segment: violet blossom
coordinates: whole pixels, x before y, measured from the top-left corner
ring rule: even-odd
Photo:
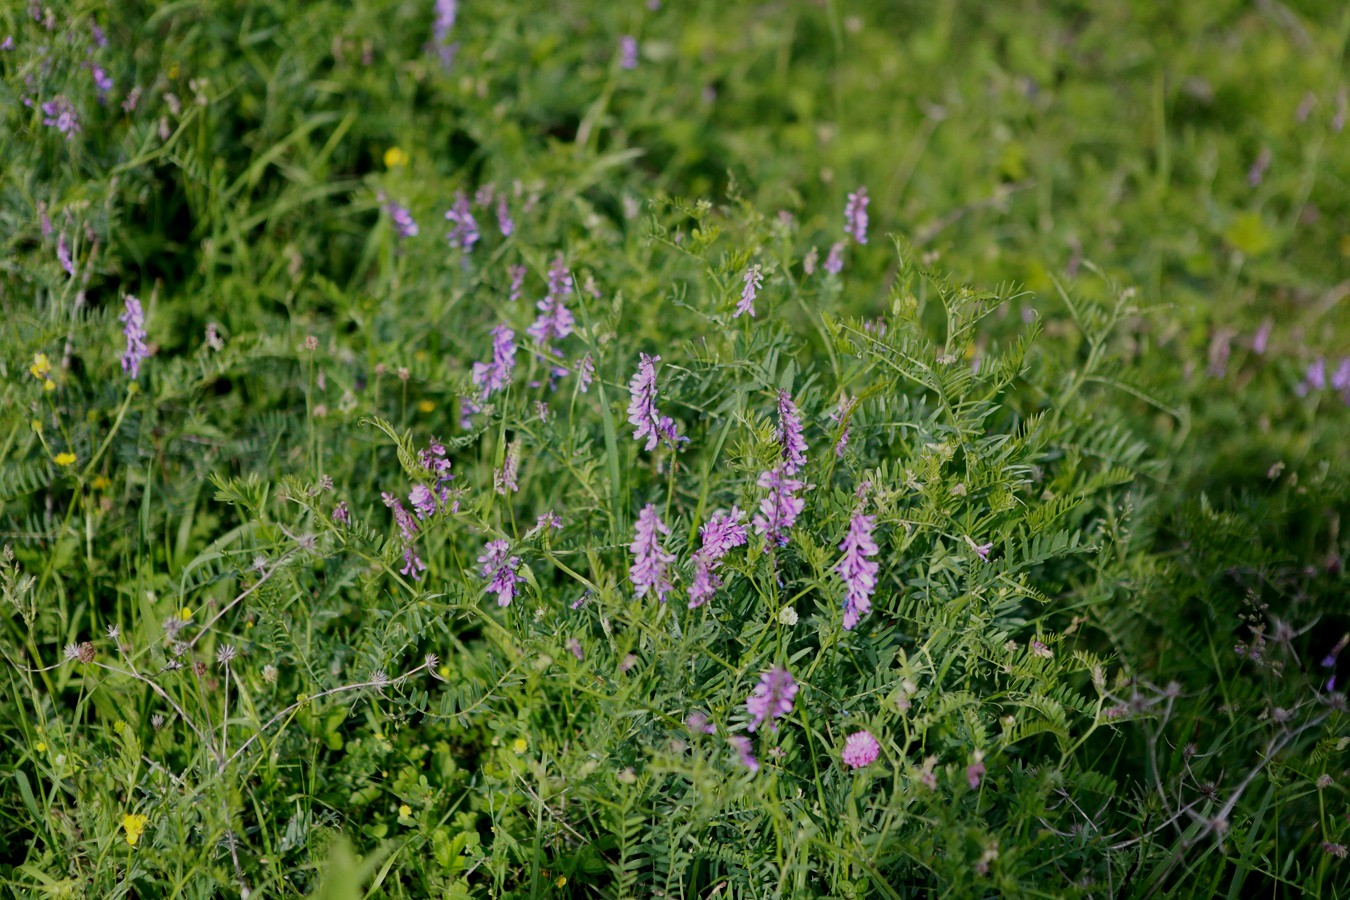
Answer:
[[[80,132],[81,128],[77,113],[73,105],[65,95],[59,95],[52,100],[42,104],[41,109],[45,116],[42,124],[56,129],[68,139],[73,135]]]
[[[575,320],[565,304],[565,298],[573,292],[573,281],[562,256],[558,253],[548,273],[548,290],[546,296],[536,304],[539,314],[527,331],[536,343],[547,347],[550,341],[564,338],[572,332]]]
[[[755,317],[754,303],[757,297],[757,293],[762,286],[764,278],[759,263],[747,268],[743,276],[744,287],[733,318],[746,314]]]
[[[803,428],[799,412],[787,390],[778,390],[778,406],[779,424],[777,435],[782,455],[784,473],[790,475],[794,474],[801,469],[805,462],[806,443],[803,434]]]
[[[805,505],[805,501],[794,495],[804,487],[803,483],[787,476],[781,464],[760,474],[757,485],[768,490],[768,495],[761,501],[760,512],[754,516],[752,523],[757,533],[766,535],[768,540],[781,547],[788,543],[787,531],[793,526]]]
[[[753,774],[759,771],[760,765],[753,753],[753,744],[749,738],[742,736],[732,736],[727,739],[729,744],[736,750],[740,763]]]
[[[846,586],[846,594],[843,616],[843,626],[845,630],[853,630],[860,618],[871,612],[870,600],[876,589],[879,564],[869,558],[878,555],[879,550],[873,538],[875,518],[858,512],[852,516],[848,532],[840,546],[843,555],[834,569]]]
[[[791,674],[784,668],[780,666],[762,673],[760,680],[746,700],[746,708],[753,718],[746,729],[753,733],[767,718],[770,730],[777,730],[776,719],[784,717],[791,713],[795,696],[798,691],[798,686]]]
[[[449,38],[457,17],[458,0],[436,0],[435,7],[435,17],[433,25],[433,38],[443,69],[449,70],[453,64],[458,44],[450,42]]]
[[[628,421],[637,428],[633,438],[637,440],[648,438],[644,450],[652,451],[662,438],[674,443],[689,440],[678,435],[674,421],[670,417],[661,415],[656,408],[657,389],[655,379],[655,363],[660,361],[660,357],[641,353],[638,370],[629,383],[630,401],[628,408]]]
[[[69,276],[73,277],[75,274],[75,269],[71,249],[64,233],[58,235],[57,255],[59,263]]]
[[[445,213],[446,220],[452,223],[452,228],[446,235],[447,240],[452,248],[462,249],[466,255],[471,253],[474,245],[479,239],[480,235],[477,223],[472,213],[468,199],[462,191],[457,194],[453,207]]]
[[[733,505],[731,511],[725,515],[714,515],[699,529],[703,544],[694,557],[694,578],[689,591],[689,608],[696,608],[704,604],[723,583],[716,573],[721,560],[730,549],[747,543],[746,527],[741,523],[745,513]]]
[[[866,244],[868,223],[867,207],[870,202],[866,187],[859,187],[856,192],[848,194],[845,212],[846,224],[846,231],[858,244]]]
[[[850,417],[858,399],[843,395],[835,411],[828,416],[831,421],[842,425],[842,430],[834,448],[836,458],[842,458],[849,440],[851,424]]]
[[[119,318],[124,324],[123,332],[126,340],[126,348],[121,360],[123,370],[134,380],[138,377],[141,362],[149,356],[149,350],[145,343],[144,314],[141,303],[135,296],[128,294],[124,299],[124,312]]]
[[[636,589],[636,597],[643,597],[650,589],[654,589],[659,601],[665,603],[666,596],[672,588],[667,576],[668,569],[675,557],[661,546],[659,534],[670,535],[670,528],[661,522],[654,504],[647,504],[641,512],[635,527],[635,537],[629,548],[635,559],[629,569],[629,577]]]
[[[520,563],[519,557],[509,555],[509,543],[503,539],[487,542],[484,548],[484,553],[476,560],[481,564],[480,575],[489,581],[487,590],[496,594],[499,607],[509,606],[519,591],[518,585],[520,578],[517,573]]]
[[[515,229],[515,225],[511,216],[507,200],[504,194],[499,197],[496,212],[499,230],[503,237],[510,237],[513,233]]]
[[[518,265],[509,267],[508,272],[511,279],[509,291],[509,300],[513,301],[518,301],[522,294],[523,284],[527,271],[525,266],[521,265]]]
[[[828,273],[832,275],[837,275],[842,271],[843,265],[843,260],[842,255],[844,247],[844,242],[837,242],[831,246],[826,259],[823,265],[823,269]]]
[[[397,235],[401,238],[407,238],[416,237],[419,233],[419,228],[408,209],[390,199],[385,206],[390,217]]]
[[[381,496],[386,506],[392,510],[404,544],[403,555],[405,564],[400,573],[420,581],[420,573],[427,568],[413,548],[413,544],[418,530],[417,520],[402,505],[398,498],[384,491]]]
[[[594,379],[594,361],[591,355],[588,353],[581,359],[576,368],[578,388],[581,393],[587,393],[590,385]]]
[[[638,64],[638,44],[635,38],[630,35],[624,35],[620,41],[620,65],[622,69],[629,70],[635,69]]]

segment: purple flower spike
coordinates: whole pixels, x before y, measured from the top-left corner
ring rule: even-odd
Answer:
[[[526,267],[522,265],[518,265],[509,267],[508,272],[511,279],[509,291],[509,300],[513,301],[517,301],[521,298],[524,280],[527,272]]]
[[[777,435],[782,454],[784,473],[790,475],[795,474],[805,463],[806,443],[803,436],[803,428],[799,412],[787,391],[781,389],[778,393],[778,404],[779,426]]]
[[[694,579],[689,592],[689,608],[696,608],[704,604],[723,583],[716,573],[721,560],[730,549],[747,543],[746,527],[740,523],[745,513],[734,506],[726,516],[714,515],[700,530],[703,544],[694,557]]]
[[[770,730],[777,730],[776,719],[785,717],[792,712],[795,695],[798,691],[798,686],[791,674],[784,667],[775,667],[761,675],[760,681],[746,700],[746,707],[753,718],[747,727],[747,731],[754,732],[767,718]]]
[[[138,377],[141,362],[149,356],[149,350],[145,343],[144,314],[140,301],[134,295],[127,295],[124,300],[124,312],[119,318],[124,324],[123,332],[126,340],[126,348],[121,360],[123,369],[133,380]]]
[[[636,596],[643,597],[650,589],[654,589],[659,601],[665,603],[666,596],[672,588],[667,576],[668,567],[676,558],[661,546],[659,534],[669,535],[670,529],[659,518],[654,504],[648,504],[640,513],[635,529],[635,538],[629,547],[634,559],[629,571],[629,577],[636,589]]]
[[[728,738],[728,742],[738,754],[739,762],[753,774],[759,771],[760,765],[753,753],[753,744],[749,738],[742,736],[733,736]]]
[[[842,255],[844,247],[844,242],[835,242],[831,247],[823,266],[824,270],[831,275],[837,275],[842,271],[843,265],[843,260]]]
[[[760,512],[754,516],[752,523],[757,533],[766,535],[770,541],[779,546],[785,546],[788,541],[787,531],[795,524],[797,518],[804,508],[806,502],[794,495],[804,487],[803,483],[787,476],[781,464],[774,469],[761,473],[757,485],[768,490],[768,494],[760,505]]]
[[[678,435],[674,421],[669,417],[661,415],[656,408],[657,389],[655,379],[655,363],[660,361],[660,357],[642,353],[637,371],[629,383],[630,403],[628,409],[628,421],[636,427],[634,438],[638,440],[647,439],[644,450],[652,451],[661,439],[666,439],[673,444],[688,439]]]
[[[620,45],[620,67],[626,70],[631,70],[636,68],[638,64],[638,44],[635,38],[630,35],[626,35],[621,38]]]
[[[401,238],[410,238],[419,235],[419,229],[409,210],[391,199],[386,206],[396,233]]]
[[[504,194],[499,197],[496,212],[497,219],[500,232],[503,237],[510,237],[513,233],[515,229],[515,225],[511,215],[506,196]]]
[[[458,43],[451,43],[449,39],[456,20],[458,4],[457,0],[436,0],[435,7],[435,17],[433,27],[433,41],[441,62],[443,69],[448,70],[452,67],[458,47]]]
[[[472,367],[472,382],[479,387],[481,400],[485,400],[491,395],[508,387],[515,363],[516,345],[514,341],[515,332],[506,325],[499,325],[492,330],[493,340],[493,354],[491,363],[474,363]]]
[[[59,263],[69,276],[73,277],[75,274],[75,269],[70,247],[63,232],[58,238],[57,255]]]
[[[45,115],[43,122],[45,126],[54,128],[68,139],[81,131],[79,119],[75,109],[71,102],[63,95],[59,95],[52,100],[42,104],[42,110]]]
[[[754,305],[759,290],[763,284],[763,277],[760,264],[749,266],[743,276],[744,287],[733,318],[746,314],[752,317],[756,315]]]
[[[863,768],[875,761],[879,757],[880,746],[876,738],[869,731],[863,730],[851,734],[846,740],[842,754],[842,762],[850,768],[855,769]]]
[[[477,223],[472,213],[467,196],[461,191],[457,196],[454,205],[445,215],[446,220],[452,223],[452,229],[445,235],[451,247],[462,249],[466,255],[471,253],[474,245],[479,239],[480,235]]]
[[[846,232],[859,244],[867,244],[867,230],[869,222],[867,211],[867,207],[870,201],[865,187],[859,187],[856,192],[848,194],[845,212],[846,224]]]
[[[880,566],[869,558],[877,555],[879,551],[872,534],[875,524],[874,517],[863,515],[860,511],[852,517],[848,533],[840,546],[843,556],[835,567],[835,571],[847,586],[843,617],[844,630],[852,630],[862,616],[867,615],[871,609],[870,599],[876,589],[876,577]]]
[[[830,421],[837,423],[844,423],[843,429],[835,445],[835,454],[837,458],[842,458],[848,443],[850,434],[850,428],[849,417],[857,402],[857,398],[852,398],[845,395],[841,399],[837,409],[829,415]]]
[[[481,565],[480,572],[483,578],[489,580],[488,591],[496,593],[499,607],[509,606],[519,590],[517,585],[520,579],[517,573],[520,563],[519,557],[509,555],[509,543],[503,539],[486,543],[483,554],[477,560]]]
[[[565,298],[573,292],[573,282],[561,254],[556,257],[548,274],[548,294],[536,304],[539,314],[527,331],[536,343],[546,347],[552,340],[566,338],[573,330],[575,320],[565,304]]]

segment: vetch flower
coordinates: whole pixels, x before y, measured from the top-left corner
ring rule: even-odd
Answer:
[[[727,739],[729,743],[737,753],[740,763],[753,774],[759,771],[760,765],[753,753],[753,744],[749,738],[742,736],[732,736]]]
[[[754,732],[767,718],[770,730],[776,730],[776,719],[787,716],[792,710],[795,696],[798,691],[798,686],[790,673],[784,667],[776,667],[763,673],[758,683],[746,700],[746,707],[753,718],[747,727],[747,731]]]
[[[803,434],[803,428],[799,412],[787,390],[778,390],[778,406],[779,424],[777,435],[782,454],[784,474],[794,475],[805,463],[806,444]]]
[[[842,271],[843,265],[843,260],[842,255],[844,247],[844,242],[837,242],[831,246],[826,259],[823,265],[823,269],[828,273],[832,275],[837,275]]]
[[[462,191],[457,194],[453,207],[445,213],[446,220],[452,223],[452,228],[446,235],[447,240],[452,248],[462,249],[466,255],[471,253],[474,245],[479,239],[480,235],[477,223],[471,211],[468,199]]]
[[[436,500],[430,489],[425,485],[419,484],[414,486],[409,495],[409,501],[413,507],[419,520],[425,518],[433,514],[436,509]]]
[[[575,320],[565,304],[565,298],[573,292],[573,281],[562,256],[558,253],[548,273],[548,290],[546,296],[536,304],[539,314],[528,330],[535,343],[546,346],[553,340],[565,338],[572,332]]]
[[[722,558],[731,548],[744,545],[747,541],[745,527],[741,522],[745,513],[734,506],[726,516],[714,515],[700,530],[703,544],[694,557],[694,578],[689,591],[689,608],[697,608],[708,600],[723,583],[716,573]]]
[[[513,301],[518,301],[522,294],[523,284],[527,271],[526,267],[522,265],[509,266],[508,273],[511,277],[509,292],[509,300]]]
[[[843,429],[835,445],[835,454],[837,458],[842,458],[849,440],[850,424],[849,417],[857,402],[857,398],[852,398],[847,395],[843,395],[836,410],[829,415],[830,421],[843,425]]]
[[[626,70],[631,70],[636,68],[638,63],[638,44],[635,38],[630,35],[624,35],[620,41],[620,67]]]
[[[78,116],[74,107],[65,95],[59,95],[52,100],[42,104],[41,109],[45,116],[43,125],[57,129],[67,139],[80,132],[81,128]]]
[[[498,198],[496,214],[499,230],[503,237],[510,237],[513,233],[515,229],[515,225],[510,213],[508,202],[504,194]]]
[[[653,588],[659,601],[663,603],[672,587],[667,576],[668,567],[676,558],[661,546],[659,534],[669,535],[670,529],[659,518],[654,504],[648,504],[642,509],[635,527],[635,538],[629,547],[634,559],[629,571],[629,577],[636,589],[636,596],[641,597]]]
[[[332,514],[332,518],[334,522],[340,525],[348,525],[350,520],[350,514],[345,500],[339,502],[334,508]]]
[[[419,228],[409,210],[393,200],[389,200],[386,205],[386,209],[390,217],[397,235],[401,238],[407,238],[416,237],[419,233]]]
[[[594,362],[592,356],[588,353],[581,359],[576,368],[578,389],[583,393],[587,393],[590,385],[594,379]]]
[[[508,607],[518,592],[517,585],[520,579],[517,573],[520,563],[519,557],[509,555],[509,543],[504,540],[497,540],[486,543],[483,554],[477,560],[481,565],[480,571],[483,578],[489,580],[488,591],[496,593],[499,607]]]
[[[58,260],[63,268],[69,276],[73,277],[75,274],[75,268],[69,244],[63,232],[58,238],[57,254]]]
[[[517,348],[515,341],[515,332],[507,325],[499,325],[492,330],[493,342],[493,353],[491,363],[474,363],[472,367],[472,381],[481,388],[480,398],[485,401],[490,395],[506,388],[509,384],[514,367]]]
[[[968,784],[971,790],[975,790],[979,788],[983,778],[986,774],[986,768],[982,760],[983,756],[982,752],[977,750],[974,754],[972,763],[967,767],[966,774]]]
[[[964,538],[970,547],[982,560],[987,561],[993,546],[992,542],[981,544],[977,544],[969,535],[965,535]]]
[[[761,501],[759,513],[754,516],[752,523],[757,533],[766,535],[768,539],[779,546],[785,546],[788,541],[787,532],[795,523],[798,516],[804,508],[806,502],[794,495],[804,484],[787,476],[782,463],[774,469],[761,473],[757,485],[768,490],[768,495]]]
[[[763,277],[760,264],[756,264],[747,268],[743,276],[744,287],[733,318],[746,314],[755,317],[754,303],[757,297],[757,293],[763,284]]]
[[[144,314],[141,303],[135,296],[128,294],[124,299],[124,312],[119,318],[124,324],[123,332],[126,340],[126,348],[121,360],[123,369],[133,380],[138,377],[141,362],[148,357],[149,351],[145,343]]]
[[[508,446],[501,468],[494,472],[494,487],[497,493],[504,496],[509,492],[514,493],[520,490],[518,481],[519,469],[521,457],[521,447],[519,439],[513,439]]]
[[[879,757],[880,746],[876,738],[869,731],[862,730],[852,734],[846,739],[841,758],[843,763],[850,768],[857,769],[865,767],[875,761]]]
[[[457,0],[436,0],[435,7],[435,16],[433,26],[433,40],[443,68],[448,71],[453,65],[458,44],[450,42],[450,35],[456,21],[458,4]]]
[[[846,596],[843,617],[844,630],[852,630],[862,616],[867,615],[871,611],[870,599],[876,588],[876,577],[880,566],[869,558],[878,554],[879,550],[872,536],[875,523],[874,517],[863,515],[860,511],[854,514],[850,522],[849,530],[840,546],[843,556],[834,569],[846,585]]]
[[[846,224],[846,231],[858,244],[866,244],[868,223],[867,205],[871,202],[865,187],[859,187],[856,192],[848,194],[845,212]]]
[[[630,403],[628,409],[628,421],[637,428],[633,438],[640,440],[646,436],[647,440],[644,450],[651,451],[656,447],[659,440],[663,438],[673,443],[689,440],[677,434],[674,421],[669,417],[660,415],[655,406],[657,391],[655,380],[655,364],[662,358],[641,353],[638,370],[630,381]]]

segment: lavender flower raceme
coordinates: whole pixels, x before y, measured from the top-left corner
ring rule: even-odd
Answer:
[[[106,95],[113,88],[114,84],[112,79],[103,68],[97,65],[91,65],[91,75],[96,89],[100,95],[100,102],[102,102],[102,95]]]
[[[672,587],[667,576],[668,567],[676,558],[661,546],[658,534],[670,534],[670,528],[660,521],[654,504],[647,504],[641,512],[635,527],[635,538],[629,547],[634,559],[629,571],[629,577],[636,589],[636,596],[643,597],[649,589],[654,589],[660,602],[664,602]]]
[[[843,617],[844,630],[852,630],[860,618],[871,611],[870,599],[876,588],[876,577],[880,566],[868,558],[878,554],[879,550],[871,535],[875,526],[875,518],[858,512],[851,518],[849,530],[840,546],[843,556],[834,569],[846,585],[846,595]]]
[[[472,213],[468,199],[463,192],[459,192],[450,210],[445,213],[445,219],[453,224],[446,237],[451,247],[462,249],[466,255],[471,253],[474,245],[479,239],[480,235],[477,223]]]
[[[435,17],[433,27],[433,38],[443,69],[449,70],[453,64],[458,45],[450,42],[449,38],[457,17],[458,0],[436,0],[435,7]]]
[[[694,557],[694,579],[689,592],[689,608],[696,608],[704,604],[723,583],[716,573],[721,560],[730,549],[747,543],[745,527],[741,522],[745,513],[733,505],[730,513],[723,515],[714,515],[700,530],[703,544]]]
[[[419,463],[425,471],[435,476],[436,480],[432,490],[437,500],[443,504],[448,500],[449,492],[449,484],[455,477],[450,471],[453,463],[446,457],[446,449],[444,445],[433,438],[427,448],[419,452]],[[452,512],[458,512],[458,502],[452,507]]]
[[[419,227],[411,215],[410,211],[393,200],[389,200],[386,205],[386,209],[390,217],[397,235],[401,238],[410,238],[419,235]]]
[[[506,196],[504,194],[499,197],[496,211],[496,215],[500,232],[503,237],[510,237],[513,233],[515,229],[515,225],[511,215]]]
[[[798,691],[798,686],[790,673],[784,667],[776,667],[762,674],[759,682],[746,700],[746,707],[753,718],[746,730],[753,732],[767,719],[771,730],[776,730],[777,726],[774,720],[787,716],[792,710],[795,696]]]
[[[753,744],[749,738],[742,736],[732,736],[727,739],[729,744],[736,750],[740,763],[752,773],[758,773],[760,765],[753,753]]]
[[[844,395],[835,411],[831,413],[829,417],[830,421],[843,424],[843,429],[835,445],[835,454],[837,458],[842,458],[849,440],[850,425],[849,417],[858,400]]]
[[[418,518],[422,519],[434,514],[436,507],[436,501],[431,489],[425,485],[419,484],[414,486],[409,495],[409,501],[412,505]]]
[[[759,513],[754,516],[752,523],[757,533],[766,535],[768,539],[779,546],[785,546],[788,541],[787,532],[795,523],[797,518],[804,508],[805,502],[794,494],[803,488],[803,483],[787,476],[781,463],[772,470],[761,473],[757,485],[768,490],[768,495],[761,501]]]
[[[843,242],[835,242],[831,247],[822,268],[828,273],[832,275],[837,275],[842,271],[843,265],[842,253],[844,248]]]
[[[856,192],[848,194],[845,212],[846,224],[846,231],[858,244],[867,244],[867,238],[868,221],[867,207],[870,201],[865,187],[859,187]]]
[[[488,591],[496,593],[498,605],[502,607],[509,606],[519,590],[517,586],[520,579],[517,573],[520,563],[519,557],[509,555],[509,543],[504,540],[489,541],[485,546],[484,553],[477,560],[481,565],[480,572],[483,578],[489,580]]]
[[[124,312],[119,318],[124,324],[123,332],[126,340],[126,348],[121,360],[123,369],[133,380],[138,377],[141,362],[148,357],[149,351],[145,343],[144,314],[140,301],[134,295],[127,295],[124,299]]]
[[[655,406],[657,391],[655,380],[655,363],[660,361],[660,357],[642,353],[637,371],[629,383],[630,403],[628,409],[628,421],[637,428],[633,438],[640,440],[646,437],[647,441],[644,450],[651,451],[656,447],[659,440],[664,439],[674,443],[688,439],[678,435],[674,421],[669,417],[660,415]]]
[[[539,314],[535,321],[528,330],[535,343],[547,346],[550,341],[568,336],[573,330],[574,320],[572,315],[565,305],[565,298],[573,292],[573,282],[560,253],[555,259],[548,273],[548,291],[545,297],[536,304]]]
[[[418,530],[417,520],[405,509],[397,498],[387,492],[382,494],[382,499],[386,506],[392,510],[404,544],[404,567],[400,572],[420,581],[420,573],[427,568],[413,548],[413,544]]]
[[[582,393],[587,393],[589,386],[594,380],[594,360],[588,352],[579,362],[576,369],[578,388]]]
[[[620,41],[620,67],[626,70],[631,70],[636,68],[638,63],[638,44],[635,38],[630,35],[624,35]]]
[[[45,116],[42,124],[56,129],[68,139],[81,131],[79,119],[74,106],[65,95],[59,95],[52,100],[44,103],[41,108]]]
[[[506,388],[509,384],[515,363],[516,345],[514,340],[515,332],[507,325],[499,325],[492,330],[493,340],[493,354],[491,363],[474,363],[472,367],[472,382],[481,389],[481,399],[485,399],[491,395]]]
[[[75,274],[75,269],[70,247],[68,242],[64,233],[58,236],[57,255],[59,263],[69,276],[73,277]]]
[[[779,390],[778,395],[779,426],[777,434],[782,454],[784,474],[794,475],[804,465],[806,447],[800,415],[787,390]]]
[[[880,746],[876,738],[869,731],[861,730],[850,735],[846,740],[842,754],[842,762],[847,766],[854,769],[862,768],[874,762],[879,756]]]
[[[520,299],[522,292],[524,279],[527,272],[526,267],[522,265],[517,265],[509,268],[508,271],[511,278],[509,293],[509,299],[514,302]]]
[[[754,303],[757,297],[758,290],[763,286],[763,277],[760,264],[749,266],[743,276],[744,287],[733,318],[746,314],[755,317]]]

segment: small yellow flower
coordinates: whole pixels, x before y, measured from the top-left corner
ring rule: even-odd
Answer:
[[[43,384],[43,388],[45,392],[50,392],[56,390],[56,383],[50,379],[46,379]]]
[[[35,745],[36,749],[39,753],[46,752],[47,748],[45,742],[40,741]]]
[[[425,399],[418,402],[418,410],[423,413],[429,413],[435,410],[435,402]]]
[[[123,817],[122,826],[126,834],[127,843],[131,846],[135,846],[143,833],[148,823],[148,817],[140,814],[129,814]]]
[[[556,887],[560,889],[564,887],[567,883],[567,879],[565,875],[560,875],[555,882]]]
[[[402,818],[410,818],[412,813],[411,807],[406,803],[399,806],[399,816]]]
[[[34,361],[30,368],[30,373],[36,378],[46,380],[47,375],[51,369],[51,365],[49,359],[45,353],[37,353],[34,357]]]
[[[59,454],[54,457],[54,461],[58,466],[65,467],[73,465],[76,460],[76,455],[67,451]]]
[[[437,671],[441,678],[448,680],[451,671],[448,663],[442,663]]]
[[[92,480],[91,485],[92,489],[97,490],[105,490],[112,485],[110,481],[106,476],[99,474]]]
[[[513,751],[517,754],[523,754],[528,749],[528,741],[522,737],[517,739],[513,742],[512,747]]]
[[[407,153],[397,146],[394,146],[387,149],[384,155],[384,163],[388,169],[400,168],[408,165],[410,158]]]
[[[193,614],[191,610],[187,607],[183,607],[179,613],[179,618],[184,621],[190,620]]]

